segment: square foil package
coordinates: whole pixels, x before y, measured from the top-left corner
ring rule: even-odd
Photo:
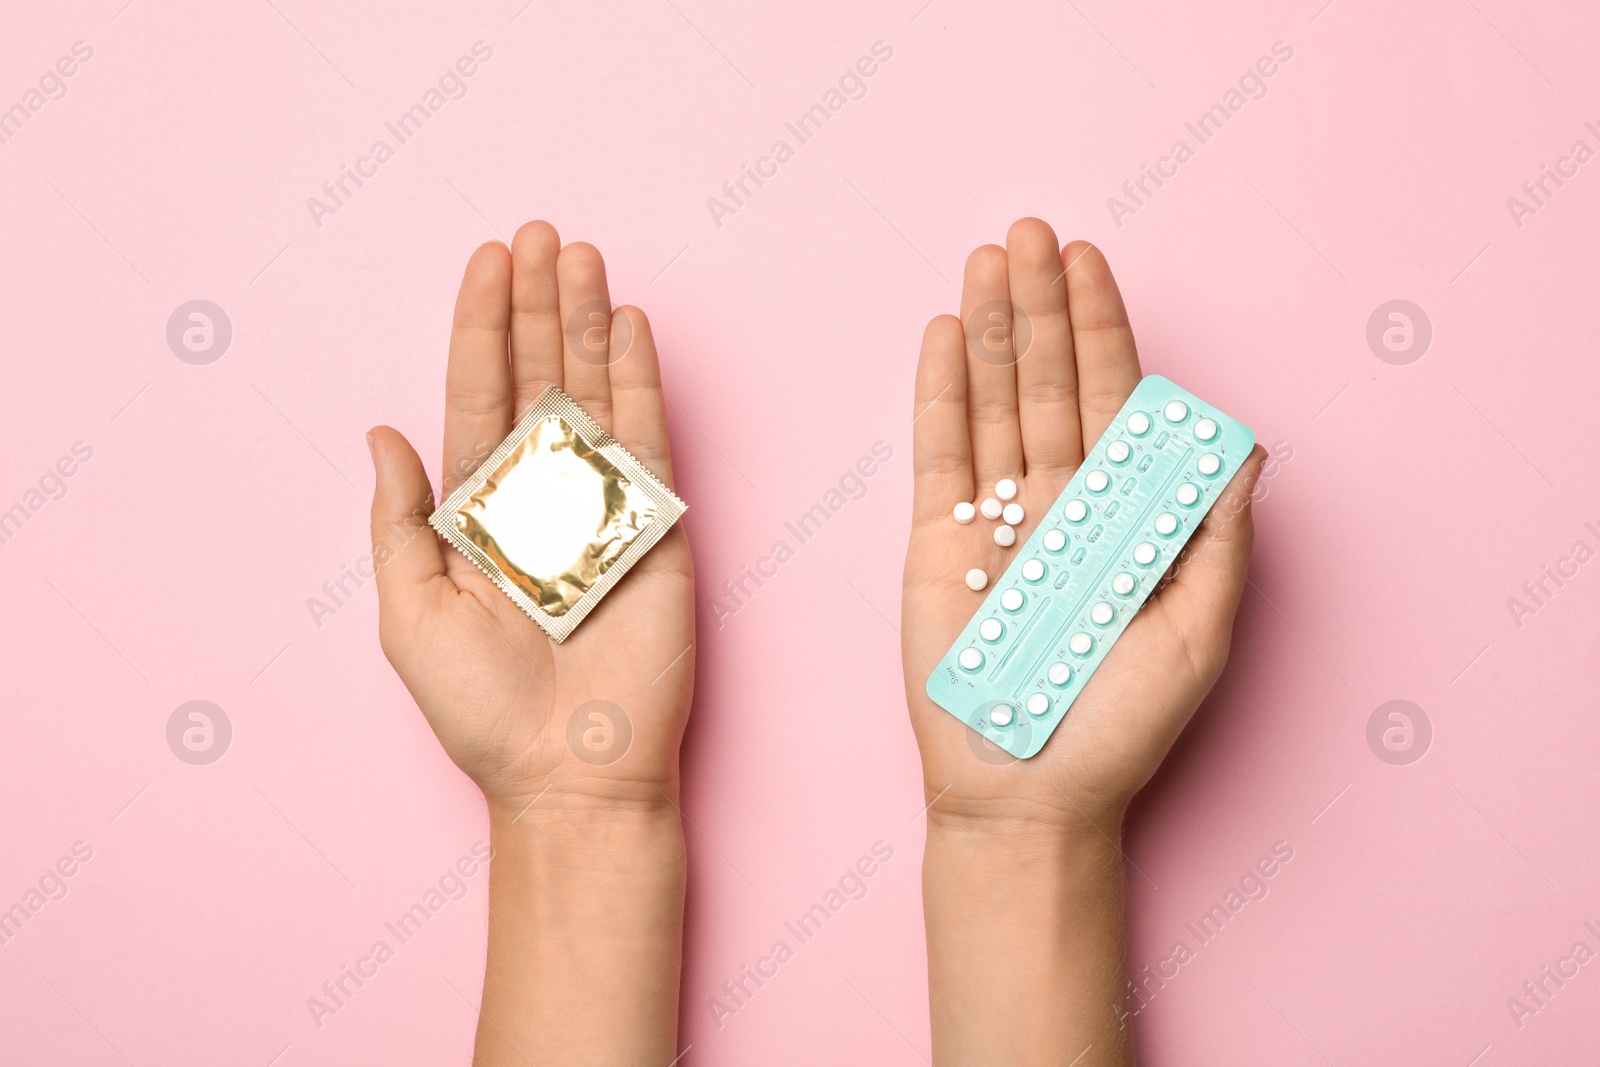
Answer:
[[[498,447],[430,516],[430,524],[557,642],[562,642],[638,560],[668,532],[687,506],[560,389],[551,386]]]

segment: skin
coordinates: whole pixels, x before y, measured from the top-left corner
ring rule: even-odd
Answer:
[[[987,519],[960,526],[951,516],[956,502],[982,500],[1002,477],[1016,479],[1027,518],[1017,534],[1024,543],[1142,377],[1127,312],[1104,256],[1085,241],[1060,247],[1050,226],[1037,219],[1021,219],[1008,232],[1006,247],[980,246],[966,261],[960,317],[940,316],[927,325],[917,372],[914,432],[914,511],[903,589],[903,661],[910,714],[923,761],[928,817],[924,888],[934,1063],[942,1065],[1131,1065],[1135,1061],[1127,1022],[1121,831],[1129,800],[1148,781],[1224,667],[1254,537],[1249,497],[1266,453],[1256,447],[1195,535],[1176,572],[1130,624],[1041,752],[1031,760],[1013,761],[991,745],[980,759],[970,729],[925,696],[926,678],[986,595],[968,590],[963,575],[974,565],[1000,575],[1018,550],[997,547]],[[1010,325],[1021,313],[1031,326],[1031,342],[1019,357]]]
[[[667,1064],[675,1057],[686,859],[680,816],[678,749],[690,708],[695,663],[691,557],[681,523],[651,549],[563,644],[555,644],[463,556],[443,544],[425,523],[435,500],[422,461],[399,431],[380,425],[368,434],[376,475],[372,517],[383,649],[452,760],[480,787],[487,803],[493,852],[487,963],[474,1062],[477,1066]],[[477,248],[467,265],[453,315],[445,393],[443,493],[447,494],[512,430],[516,417],[552,385],[562,388],[669,487],[673,484],[657,354],[647,319],[637,307],[610,308],[604,264],[593,245],[562,244],[552,225],[533,221],[517,231],[510,249],[496,241]],[[593,699],[612,702],[632,727],[631,743],[609,763],[581,760],[568,742],[568,719]],[[581,719],[606,758],[606,720],[588,717]]]

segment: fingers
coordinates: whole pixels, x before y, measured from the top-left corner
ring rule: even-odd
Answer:
[[[594,245],[576,241],[562,249],[558,255],[556,274],[565,339],[563,362],[564,390],[591,414],[604,429],[610,430],[612,414],[608,364],[625,353],[620,342],[624,339],[611,337],[611,308],[603,259]],[[617,353],[612,350],[612,340],[619,341]]]
[[[1062,249],[1076,362],[1083,448],[1086,454],[1100,437],[1142,377],[1138,357],[1122,298],[1103,254],[1089,243],[1075,240]]]
[[[1026,471],[1069,474],[1081,463],[1084,453],[1079,419],[1077,375],[1066,283],[1056,235],[1049,225],[1036,218],[1024,218],[1013,224],[1006,239],[1010,298],[1014,306],[1018,413]]]
[[[1182,553],[1172,581],[1160,594],[1160,601],[1193,650],[1207,656],[1227,647],[1233,619],[1246,579],[1254,538],[1251,497],[1267,452],[1258,444],[1217,500]]]
[[[368,435],[375,473],[375,487],[370,516],[373,556],[380,603],[380,630],[386,650],[392,650],[409,632],[446,571],[442,549],[427,520],[433,508],[432,491],[420,458],[400,432],[386,426],[375,427]]]
[[[559,387],[563,384],[563,326],[557,280],[557,261],[560,244],[558,232],[548,222],[536,221],[523,225],[514,236],[511,247],[512,282],[511,287],[510,355],[514,384],[514,416],[519,415],[551,385]]]
[[[613,437],[639,459],[668,486],[672,487],[671,462],[658,358],[652,332],[645,314],[637,307],[625,306],[616,308],[611,318],[615,335],[632,338],[625,358],[612,363],[609,368],[609,386],[612,405]]]
[[[914,495],[913,522],[919,523],[947,515],[956,502],[973,501],[975,491],[968,421],[968,394],[966,344],[961,320],[947,315],[934,318],[926,329],[916,375],[913,438]]]
[[[1004,477],[1015,477],[1023,473],[1022,444],[1018,420],[1015,357],[1012,341],[1012,317],[1006,251],[988,244],[975,250],[967,260],[962,294],[961,315],[965,328],[968,415],[975,478],[984,485]]]
[[[502,244],[493,241],[478,248],[469,260],[455,306],[446,379],[446,407],[444,425],[444,494],[450,493],[507,434],[512,426],[513,388],[507,349],[512,271],[509,250]]]

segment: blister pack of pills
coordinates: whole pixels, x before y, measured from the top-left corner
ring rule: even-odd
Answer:
[[[1254,432],[1159,375],[1146,376],[998,580],[928,679],[926,689],[933,701],[1012,755],[1025,759],[1039,753],[1095,670],[1150,595],[1254,446]],[[967,504],[957,509],[955,521],[970,521]]]

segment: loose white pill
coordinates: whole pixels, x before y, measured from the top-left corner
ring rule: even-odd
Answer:
[[[1003,507],[999,500],[992,497],[984,499],[980,507],[981,514],[987,519],[994,520],[999,519],[1002,513]]]
[[[993,618],[984,620],[980,625],[979,632],[983,640],[993,643],[999,641],[1004,633],[1004,625],[1000,620]]]
[[[1218,426],[1214,420],[1207,418],[1202,418],[1196,424],[1194,430],[1196,438],[1203,442],[1209,442],[1217,436]]]
[[[1131,448],[1125,441],[1116,441],[1109,445],[1106,452],[1107,458],[1111,463],[1119,465],[1127,462],[1131,455]]]
[[[959,666],[968,671],[977,671],[984,663],[984,654],[977,647],[969,647],[962,650],[958,658]]]
[[[1003,524],[995,528],[993,536],[996,543],[1002,547],[1010,547],[1015,544],[1017,537],[1015,527]]]
[[[1043,562],[1037,559],[1029,559],[1024,562],[1021,573],[1026,581],[1035,582],[1041,581],[1047,571]]]
[[[1049,668],[1047,676],[1050,683],[1058,687],[1064,687],[1071,681],[1073,674],[1072,669],[1069,664],[1062,662],[1056,662]]]
[[[1142,566],[1149,566],[1153,564],[1158,556],[1158,552],[1155,546],[1148,542],[1142,542],[1133,549],[1133,557],[1136,563]]]
[[[1137,580],[1133,575],[1126,572],[1120,572],[1112,579],[1111,586],[1114,593],[1122,597],[1131,596],[1137,585]]]
[[[1161,513],[1154,521],[1154,528],[1157,534],[1164,537],[1169,537],[1176,533],[1179,524],[1176,516],[1170,513]]]
[[[1128,417],[1126,424],[1128,431],[1135,436],[1142,436],[1149,432],[1151,425],[1151,420],[1145,412],[1134,412]]]
[[[1015,613],[1021,610],[1025,602],[1024,594],[1018,589],[1012,588],[1004,591],[1001,597],[1001,606],[1008,612]]]
[[[1167,421],[1174,424],[1181,423],[1188,416],[1189,410],[1188,405],[1180,400],[1172,400],[1164,407],[1164,415]]]
[[[1115,618],[1115,610],[1110,603],[1102,601],[1093,606],[1090,613],[1091,620],[1095,625],[1103,627],[1111,625]]]
[[[1080,499],[1073,499],[1064,506],[1063,513],[1068,522],[1079,523],[1084,521],[1088,515],[1088,505]]]
[[[970,524],[976,516],[976,508],[971,502],[961,502],[954,505],[953,516],[956,522],[960,524]]]
[[[980,568],[972,568],[965,574],[965,581],[968,587],[975,591],[982,591],[988,584],[988,575]]]
[[[1025,514],[1023,507],[1017,503],[1009,503],[1004,507],[1002,515],[1003,521],[1008,524],[1014,526],[1018,525],[1023,521]]]
[[[1199,501],[1199,489],[1191,483],[1183,483],[1177,489],[1175,495],[1178,503],[1185,507],[1192,507]]]
[[[1046,550],[1052,553],[1058,553],[1064,550],[1068,541],[1064,532],[1058,529],[1051,529],[1044,534],[1043,544]]]
[[[1091,493],[1102,493],[1109,487],[1110,479],[1105,471],[1096,469],[1086,476],[1085,485]]]
[[[1005,478],[996,482],[995,495],[1002,501],[1009,501],[1015,498],[1018,490],[1017,484],[1013,479]]]
[[[1090,634],[1083,632],[1077,632],[1069,639],[1069,648],[1076,656],[1087,656],[1093,650],[1094,640]]]
[[[1014,717],[1014,711],[1009,705],[1001,704],[994,706],[990,714],[991,722],[997,727],[1004,728],[1010,726]]]
[[[1043,693],[1034,693],[1027,698],[1026,707],[1029,714],[1035,717],[1041,717],[1049,713],[1051,706],[1050,697]]]
[[[1214,476],[1220,471],[1221,465],[1220,457],[1213,453],[1206,453],[1200,457],[1197,463],[1197,467],[1201,474],[1210,477]]]

